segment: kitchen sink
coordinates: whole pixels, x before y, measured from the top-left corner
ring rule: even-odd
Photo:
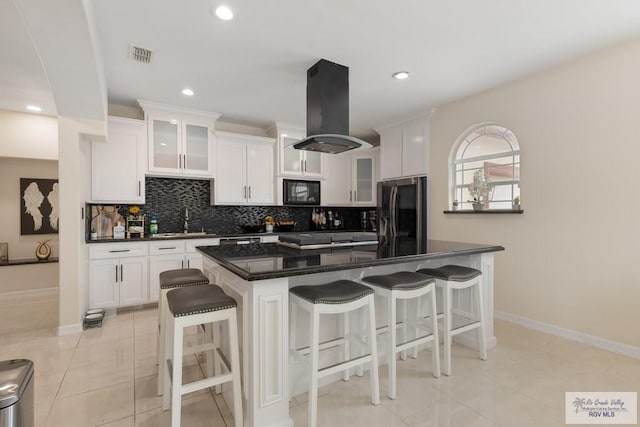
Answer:
[[[158,233],[150,236],[152,237],[163,238],[169,238],[173,237],[178,238],[184,237],[199,236],[215,236],[215,234],[204,232],[190,232],[186,233],[182,232],[178,232],[176,233]]]

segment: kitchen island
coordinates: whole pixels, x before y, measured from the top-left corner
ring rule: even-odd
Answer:
[[[196,248],[204,255],[204,271],[212,282],[220,286],[238,302],[243,390],[243,406],[246,426],[293,426],[289,413],[289,398],[307,390],[306,364],[289,353],[288,291],[292,286],[321,284],[342,279],[356,280],[366,275],[385,274],[401,270],[414,271],[419,268],[435,267],[447,264],[465,265],[482,271],[485,311],[488,321],[486,336],[488,349],[495,346],[497,341],[493,333],[493,275],[494,253],[505,249],[501,246],[409,238],[394,238],[377,244],[321,249],[295,249],[275,243],[223,246],[209,246]],[[469,295],[463,293],[454,297],[454,307],[458,315],[471,317],[472,300]],[[307,340],[306,318],[299,316],[297,344]],[[323,341],[330,342],[338,337],[338,325],[329,321],[326,328],[328,335],[322,337]],[[476,333],[458,335],[457,341],[471,347],[477,347]],[[339,353],[329,347],[320,358],[321,365],[332,364]],[[385,326],[385,316],[377,316],[378,326]],[[225,399],[231,404],[232,395],[225,390]],[[328,382],[339,378],[327,377]]]

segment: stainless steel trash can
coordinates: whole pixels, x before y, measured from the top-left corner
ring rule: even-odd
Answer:
[[[0,361],[0,427],[34,427],[34,388],[33,384],[34,366],[32,360],[22,359]]]

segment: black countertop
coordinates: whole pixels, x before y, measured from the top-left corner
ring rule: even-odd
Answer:
[[[389,241],[383,241],[379,244],[328,249],[313,249],[299,250],[283,246],[276,243],[221,246],[201,246],[197,248],[201,253],[242,278],[250,281],[317,273],[350,269],[428,259],[502,251],[505,247],[492,245],[434,240],[421,241],[414,238],[397,238]]]

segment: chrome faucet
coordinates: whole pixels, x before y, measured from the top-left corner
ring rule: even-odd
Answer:
[[[188,209],[186,206],[184,209],[184,218],[183,231],[185,234],[188,233],[188,226],[189,216]]]

